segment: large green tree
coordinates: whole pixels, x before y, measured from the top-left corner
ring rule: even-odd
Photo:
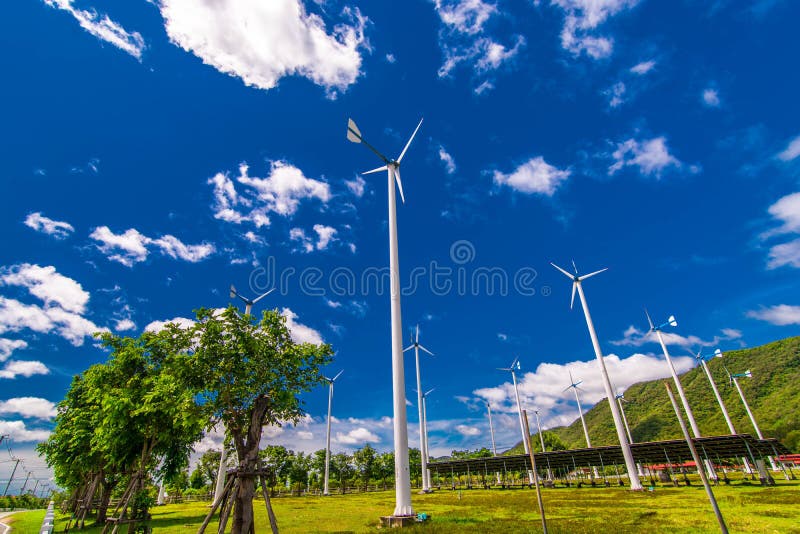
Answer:
[[[366,491],[370,480],[374,475],[376,466],[377,454],[374,448],[367,444],[363,448],[356,451],[353,455],[353,462],[355,466],[358,477],[361,481],[365,492]]]
[[[299,395],[322,383],[321,367],[331,361],[333,349],[327,344],[295,343],[283,317],[277,310],[265,311],[260,322],[254,324],[250,315],[240,315],[233,306],[221,312],[207,309],[197,310],[197,324],[182,331],[185,351],[184,377],[192,389],[210,424],[223,422],[236,450],[239,471],[246,474],[240,480],[235,496],[232,534],[249,534],[253,524],[253,500],[255,492],[255,479],[247,474],[256,471],[259,466],[259,451],[263,426],[297,421],[304,413]],[[177,327],[171,330],[177,339],[182,334]]]

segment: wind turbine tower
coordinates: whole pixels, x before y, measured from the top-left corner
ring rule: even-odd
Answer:
[[[430,476],[430,471],[427,466],[429,462],[428,430],[427,427],[427,398],[436,388],[432,388],[422,395],[422,418],[420,428],[422,438],[423,447],[421,450],[421,461],[423,466],[422,473],[423,483],[427,488],[428,492],[432,491],[432,486]]]
[[[571,309],[574,302],[576,289],[580,298],[591,340],[603,378],[603,383],[624,458],[632,490],[643,490],[636,468],[631,449],[625,431],[618,407],[614,400],[614,392],[608,374],[599,342],[582,287],[582,281],[608,269],[603,269],[580,277],[573,261],[574,275],[552,263],[553,267],[572,280],[572,286]]]
[[[487,402],[486,405],[487,408],[490,431],[492,446],[493,456],[497,456],[495,439],[494,435],[494,431],[492,419],[492,415],[490,403]]]
[[[578,393],[579,385],[582,381],[575,382],[570,370],[569,372],[570,380],[570,385],[566,387],[563,391],[566,391],[570,389],[573,389],[576,400],[580,418],[584,432],[587,448],[591,448],[592,447],[588,431],[583,414],[579,396]]]
[[[332,378],[324,376],[323,377],[329,384],[328,412],[327,417],[326,446],[323,496],[329,496],[329,475],[330,453],[331,420],[332,401],[333,397],[334,383],[344,371],[342,370]]]
[[[424,420],[424,399],[421,381],[421,377],[419,351],[422,350],[433,357],[433,353],[419,343],[419,327],[417,324],[416,329],[416,336],[411,338],[411,344],[403,352],[413,349],[415,354],[417,387],[420,436],[421,467],[422,473],[422,486],[421,493],[430,493],[430,488],[427,473],[427,461],[425,452],[426,448],[426,438],[423,426]]]
[[[507,368],[498,368],[498,370],[511,372],[512,379],[514,388],[521,434],[524,449],[526,454],[530,455],[530,447],[529,438],[525,433],[522,415],[522,411],[518,389],[518,387],[515,370],[520,370],[520,363],[516,357],[515,357],[511,365]]]
[[[396,502],[393,517],[404,518],[415,515],[411,501],[411,495],[408,450],[408,437],[403,358],[399,263],[395,191],[395,184],[404,203],[404,198],[399,169],[403,158],[421,125],[421,119],[396,161],[389,159],[364,140],[355,122],[349,118],[347,130],[347,139],[352,142],[363,144],[383,161],[383,166],[364,173],[367,174],[387,170],[390,273],[391,346],[392,350],[393,400],[394,447],[395,455],[395,482]]]

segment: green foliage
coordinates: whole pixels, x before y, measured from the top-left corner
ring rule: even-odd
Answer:
[[[197,467],[191,474],[189,478],[189,485],[191,489],[198,490],[204,488],[207,484],[209,482],[204,475],[203,469]]]
[[[800,412],[794,408],[800,404],[800,337],[793,337],[752,348],[726,352],[723,358],[712,358],[708,364],[737,432],[755,435],[755,431],[746,413],[735,387],[731,387],[724,366],[734,373],[752,370],[753,378],[740,378],[739,382],[764,436],[777,438],[791,450],[800,450]],[[661,379],[632,385],[625,393],[624,410],[635,442],[642,442],[681,438],[682,434]],[[702,367],[695,367],[680,377],[702,435],[725,435],[730,434]],[[617,437],[608,404],[604,398],[584,415],[593,445],[600,446],[618,444]],[[569,448],[585,447],[581,421],[577,420],[568,426],[551,429],[544,435],[552,434],[560,439]],[[519,454],[522,449],[519,443],[507,454]],[[536,445],[538,438],[534,435],[532,442]]]
[[[370,478],[374,476],[377,454],[374,448],[367,444],[363,448],[356,451],[353,455],[353,463],[356,469],[357,475],[365,489],[368,486]]]

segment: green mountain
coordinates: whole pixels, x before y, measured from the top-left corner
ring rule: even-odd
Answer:
[[[726,352],[723,358],[712,358],[708,364],[737,432],[756,435],[735,387],[731,386],[723,364],[734,374],[750,369],[753,378],[740,378],[739,382],[764,437],[778,439],[792,451],[800,450],[800,341],[800,337],[792,337],[758,347]],[[664,379],[633,384],[625,393],[624,408],[634,442],[652,441],[682,438],[681,430],[663,384]],[[730,434],[704,371],[698,366],[679,376],[701,432],[705,436]],[[604,398],[584,415],[593,446],[619,444],[608,404]],[[570,448],[586,447],[580,420],[576,419],[570,426],[548,429]],[[520,454],[524,452],[520,441],[508,454]]]

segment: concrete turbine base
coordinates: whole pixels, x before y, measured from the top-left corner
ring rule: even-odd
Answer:
[[[381,516],[380,519],[382,527],[396,528],[400,528],[412,526],[416,524],[416,515],[408,515],[400,516],[394,515],[392,516]]]

